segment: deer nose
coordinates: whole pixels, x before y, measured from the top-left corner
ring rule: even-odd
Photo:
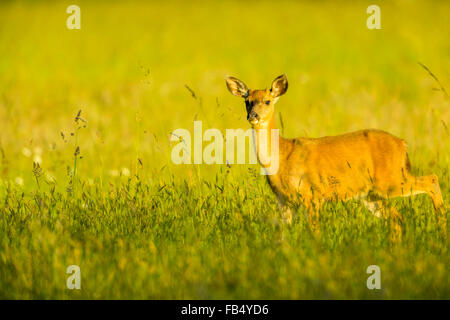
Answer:
[[[259,120],[259,117],[257,113],[253,111],[252,110],[249,114],[248,112],[247,119],[248,121]]]

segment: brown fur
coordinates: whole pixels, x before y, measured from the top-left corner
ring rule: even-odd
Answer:
[[[433,174],[428,176],[414,177],[410,171],[410,164],[406,149],[405,141],[381,130],[368,129],[335,136],[329,136],[318,138],[301,138],[291,139],[279,138],[279,169],[276,174],[267,176],[269,185],[277,196],[285,219],[290,222],[292,216],[289,208],[291,203],[303,203],[309,211],[309,221],[314,224],[321,206],[326,201],[345,200],[364,197],[368,199],[365,203],[368,209],[377,216],[393,216],[397,221],[401,219],[394,208],[383,208],[383,200],[395,197],[426,193],[431,197],[436,211],[441,211],[443,202],[437,176]],[[274,106],[276,100],[287,90],[287,79],[284,75],[275,79],[270,90],[249,90],[243,82],[233,77],[227,77],[227,85],[232,94],[246,98],[246,102],[249,121],[259,137],[258,131],[275,129]],[[270,150],[271,140],[266,147]],[[441,219],[444,215],[438,215]]]

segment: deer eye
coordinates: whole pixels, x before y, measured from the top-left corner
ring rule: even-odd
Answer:
[[[270,105],[270,100],[268,100],[266,101],[265,102],[266,105]]]

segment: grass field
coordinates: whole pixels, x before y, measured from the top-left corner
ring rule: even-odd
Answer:
[[[366,9],[374,1],[319,1],[298,2],[278,1],[162,2],[76,1],[81,9],[81,30],[66,29],[67,7],[72,1],[1,1],[0,12],[0,299],[123,299],[197,299],[391,299],[450,299],[448,240],[440,236],[431,200],[425,194],[393,201],[403,217],[403,240],[392,244],[388,222],[374,217],[357,201],[327,204],[321,212],[321,237],[312,236],[301,207],[291,225],[280,224],[276,200],[256,165],[173,165],[170,155],[173,145],[167,136],[178,127],[193,130],[193,119],[202,120],[204,128],[249,128],[243,102],[227,92],[224,77],[229,74],[240,78],[253,88],[266,88],[276,76],[286,73],[290,88],[277,104],[277,116],[283,118],[283,137],[332,135],[367,128],[383,129],[407,140],[414,173],[438,174],[445,202],[450,202],[450,99],[432,76],[417,63],[425,64],[450,91],[449,1],[380,1],[382,30],[368,30]],[[66,284],[68,265],[81,266],[81,290],[68,290]],[[381,290],[367,290],[367,266],[378,265],[381,270]]]

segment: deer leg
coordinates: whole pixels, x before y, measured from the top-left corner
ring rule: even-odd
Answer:
[[[389,196],[395,197],[400,196],[405,197],[417,194],[422,194],[424,193],[429,195],[433,202],[433,205],[437,215],[438,224],[444,235],[446,235],[447,229],[446,213],[444,209],[444,204],[441,191],[438,180],[438,177],[434,174],[426,176],[420,176],[418,177],[408,174],[405,178],[401,186],[390,191]]]
[[[367,209],[375,216],[379,218],[389,219],[390,237],[391,241],[394,242],[401,240],[402,230],[401,223],[402,225],[402,217],[394,207],[383,205],[383,201],[380,200],[376,201],[370,201],[362,200]]]
[[[433,174],[428,176],[421,176],[417,177],[409,175],[406,180],[402,186],[399,196],[408,196],[423,193],[425,193],[429,195],[433,202],[434,207],[436,211],[440,211],[444,205],[442,195],[437,176]]]
[[[278,198],[278,205],[281,215],[281,217],[284,223],[291,224],[293,215],[290,207],[285,200],[284,201],[280,195]]]
[[[283,205],[281,209],[281,217],[284,223],[285,222],[287,224],[291,224],[292,222],[292,218],[293,216],[292,211],[290,207],[286,205]]]
[[[314,234],[315,236],[319,236],[320,232],[319,211],[321,207],[321,201],[312,199],[312,200],[305,202],[305,205],[308,212],[307,219],[309,225],[311,230]]]
[[[381,201],[369,201],[363,200],[363,202],[365,206],[372,214],[378,218],[382,217],[382,213],[381,210],[383,207]]]

